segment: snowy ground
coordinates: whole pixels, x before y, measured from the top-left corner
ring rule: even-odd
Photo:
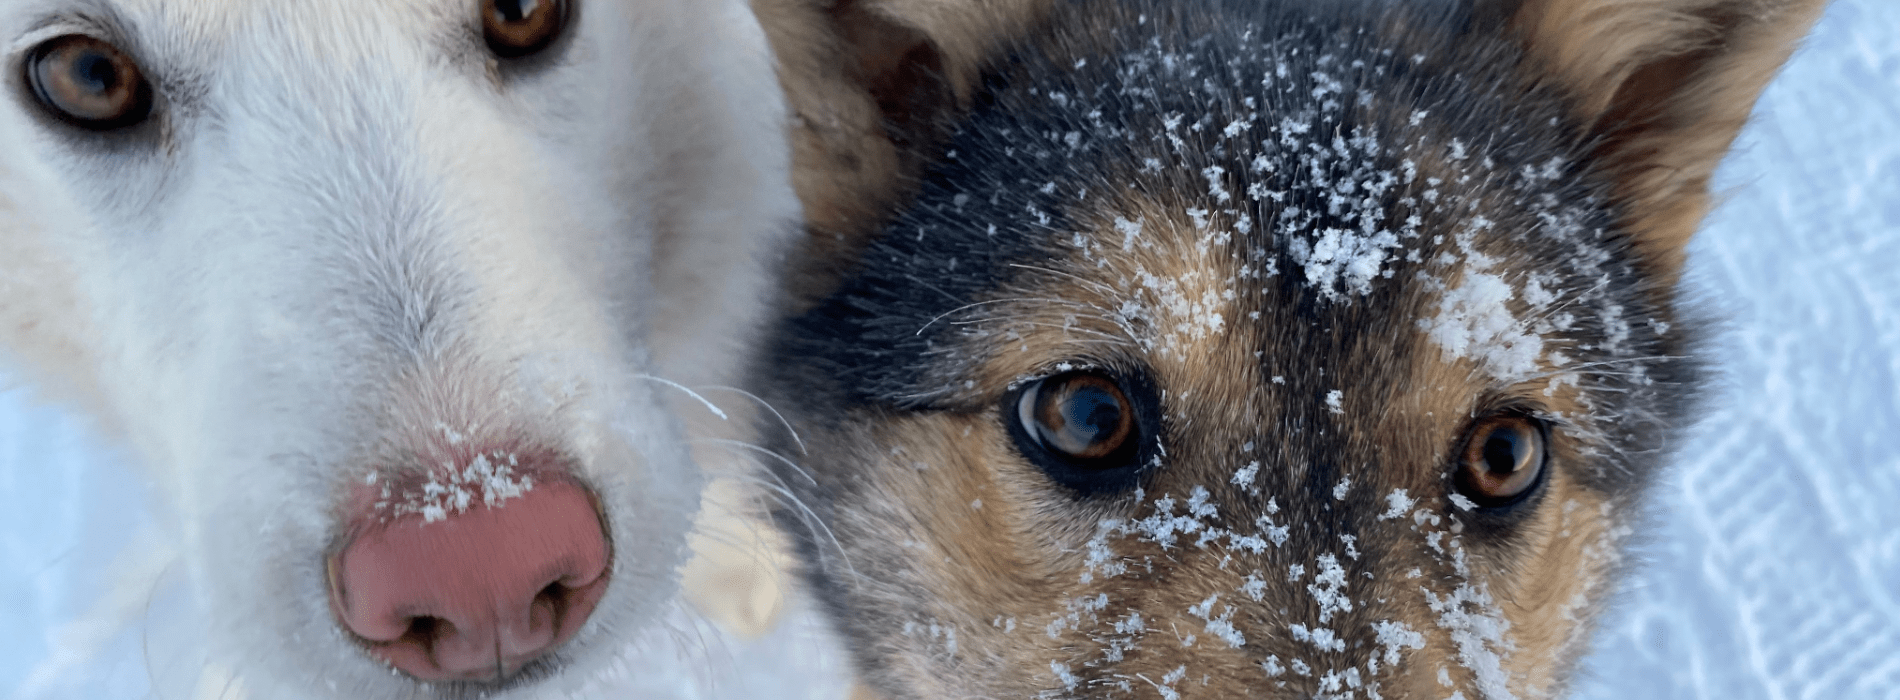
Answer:
[[[1884,449],[1900,425],[1900,0],[1837,0],[1805,48],[1767,94],[1720,182],[1730,195],[1692,249],[1691,282],[1733,323],[1716,350],[1727,374],[1726,391],[1659,494],[1646,567],[1630,583],[1622,606],[1603,630],[1578,691],[1580,699],[1685,698],[1736,700],[1799,698],[1900,698],[1900,451]],[[17,695],[57,649],[50,635],[97,603],[114,560],[148,516],[137,474],[68,415],[31,404],[15,390],[0,394],[0,692]],[[176,592],[162,588],[131,603],[136,618],[150,623],[102,634],[99,655],[52,679],[39,697],[102,700],[181,697],[195,683],[198,661],[164,621],[182,615]],[[756,644],[708,637],[712,653],[656,660],[646,682],[629,682],[616,697],[693,697],[658,690],[683,685],[693,669],[748,668],[719,685],[717,698],[815,698],[829,662],[805,630],[792,629]]]

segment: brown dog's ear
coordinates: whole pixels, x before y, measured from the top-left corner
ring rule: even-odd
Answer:
[[[893,211],[907,197],[920,167],[952,118],[956,97],[945,77],[944,55],[930,35],[912,23],[895,18],[884,0],[750,0],[776,55],[778,76],[794,120],[790,127],[793,161],[792,184],[802,204],[808,240],[794,250],[788,287],[795,309],[826,295]]]
[[[882,117],[887,135],[904,156],[935,141],[958,100],[945,69],[944,51],[924,31],[886,15],[863,0],[842,0],[831,8],[831,17],[852,60],[850,77],[873,99]]]
[[[1821,13],[1826,0],[1503,0],[1490,6],[1508,18],[1508,28],[1525,46],[1534,81],[1551,84],[1571,98],[1573,115],[1596,145],[1592,155],[1614,177],[1617,200],[1643,254],[1672,276],[1680,268],[1683,250],[1709,207],[1709,178],[1749,117],[1756,99]]]
[[[889,8],[876,6],[869,0],[839,0],[831,9],[831,19],[850,58],[846,74],[876,104],[882,134],[894,150],[897,169],[893,176],[907,180],[918,175],[924,164],[934,159],[941,145],[947,138],[959,104],[958,93],[947,70],[945,52],[931,36],[909,22],[891,16]]]
[[[967,107],[983,72],[1017,39],[1033,29],[1046,13],[1051,0],[750,0],[776,55],[779,78],[795,120],[791,127],[794,187],[803,205],[809,238],[795,253],[789,289],[796,306],[822,296],[856,260],[861,249],[911,194],[925,164],[933,159],[961,110]]]

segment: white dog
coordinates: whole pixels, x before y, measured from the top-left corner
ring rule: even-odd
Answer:
[[[792,237],[799,208],[788,183],[784,109],[758,23],[740,0],[0,0],[0,350],[10,371],[88,413],[150,465],[206,619],[212,653],[258,698],[427,698],[567,692],[613,659],[617,640],[654,624],[671,597],[702,480],[688,455],[689,422],[718,422],[685,388],[728,383],[763,307],[773,261]]]

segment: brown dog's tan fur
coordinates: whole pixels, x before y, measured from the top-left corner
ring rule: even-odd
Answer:
[[[1056,7],[1051,24],[1015,47],[908,207],[908,166],[895,155],[878,162],[899,181],[854,210],[820,210],[816,231],[844,231],[902,209],[836,292],[782,324],[758,382],[801,437],[799,465],[775,471],[817,517],[785,509],[809,578],[855,650],[863,677],[885,698],[1549,697],[1562,694],[1623,569],[1649,482],[1695,409],[1697,328],[1674,297],[1684,246],[1707,206],[1707,180],[1763,87],[1820,11],[1822,0],[1478,0],[1469,7],[1148,0],[1103,0]],[[1132,398],[1118,410],[1140,414],[1142,450],[1077,476],[1024,434],[1018,404],[1041,382],[1078,375],[1106,378]],[[1547,466],[1525,500],[1472,505],[1457,479],[1474,426],[1499,416],[1538,421]],[[950,59],[954,114],[975,81]]]

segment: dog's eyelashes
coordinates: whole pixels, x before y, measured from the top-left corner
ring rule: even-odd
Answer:
[[[481,10],[485,40],[491,51],[501,58],[519,58],[541,51],[553,43],[564,27],[568,13],[568,0],[481,0]]]
[[[1519,502],[1529,494],[1539,482],[1547,459],[1547,431],[1541,422],[1527,416],[1508,413],[1486,417],[1475,424],[1460,450],[1455,482],[1461,493],[1481,507],[1503,507]]]
[[[49,40],[33,48],[24,64],[26,82],[41,105],[56,117],[86,129],[104,131],[130,126],[147,119],[152,109],[152,90],[141,69],[127,54],[108,42],[85,35],[66,35]]]
[[[1040,449],[1076,467],[1086,469],[1112,469],[1123,466],[1125,454],[1135,442],[1136,424],[1135,409],[1117,383],[1106,377],[1090,373],[1068,373],[1036,382],[1025,389],[1017,400],[1017,416],[1024,431]]]

